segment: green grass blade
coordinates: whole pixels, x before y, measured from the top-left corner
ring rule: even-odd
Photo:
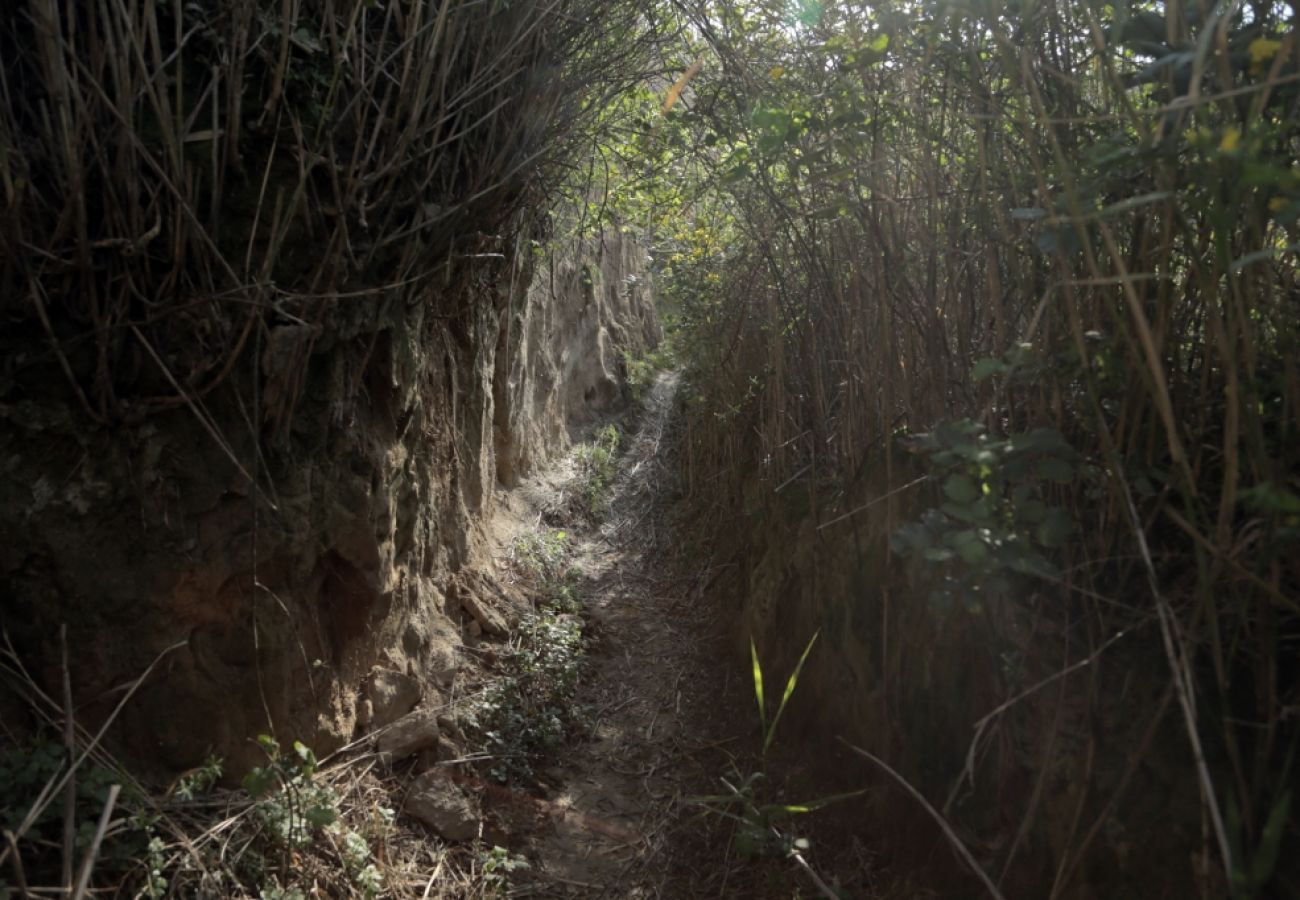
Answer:
[[[866,788],[854,791],[832,795],[809,802],[789,804],[771,804],[760,807],[760,812],[768,816],[805,814],[819,810],[829,805],[840,801],[857,797],[867,793]]]
[[[767,729],[762,668],[757,653],[756,646],[751,636],[751,653],[754,690],[759,710],[761,727],[766,735]]]
[[[773,739],[776,727],[795,689],[799,677],[811,650],[819,635],[819,629],[812,637],[806,646],[794,670],[788,680],[780,703],[770,726],[766,727],[763,749],[765,755]],[[757,658],[755,654],[755,665],[757,668]]]

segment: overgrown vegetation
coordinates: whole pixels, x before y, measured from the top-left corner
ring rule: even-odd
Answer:
[[[585,204],[593,174],[584,161],[607,132],[610,101],[658,67],[652,52],[663,34],[652,10],[638,3],[574,0],[547,3],[341,0],[324,4],[223,0],[201,3],[19,3],[0,7],[0,279],[1,283],[0,388],[7,423],[41,433],[47,412],[68,444],[137,448],[168,414],[194,417],[232,468],[202,475],[246,495],[252,540],[238,544],[230,589],[252,605],[252,649],[261,699],[292,686],[261,678],[267,632],[258,615],[260,528],[296,527],[275,498],[279,473],[299,466],[293,425],[302,407],[322,399],[323,356],[336,362],[357,349],[360,365],[333,388],[366,404],[375,397],[365,372],[392,338],[448,350],[447,403],[455,409],[465,388],[456,384],[456,356],[476,354],[526,239],[547,240],[552,205]],[[79,728],[74,746],[26,760],[4,811],[33,808],[91,831],[108,801],[90,764],[99,762],[122,790],[90,888],[159,896],[368,896],[381,889],[362,846],[377,841],[331,795],[341,762],[324,779],[305,747],[283,751],[269,743],[257,799],[194,779],[173,796],[142,787]],[[85,845],[45,833],[52,819],[0,846],[0,879],[27,866],[42,886],[72,887],[59,856],[80,861]],[[45,651],[47,620],[6,617],[24,652]],[[518,647],[521,684],[564,674]],[[559,613],[529,624],[539,641],[568,639]],[[385,845],[384,891],[407,891],[394,849]],[[76,787],[75,815],[60,816],[51,789],[65,779]],[[429,385],[442,380],[444,359],[432,352],[430,370],[410,379]],[[275,599],[294,626],[312,613]],[[65,596],[39,610],[66,616]],[[347,426],[342,409],[327,412],[332,427]],[[248,605],[229,620],[247,627]],[[43,779],[35,797],[17,793]],[[40,433],[23,450],[46,447]]]
[[[647,391],[653,384],[660,373],[674,367],[675,358],[671,340],[664,340],[656,347],[639,354],[624,353],[624,364],[627,385],[631,391],[634,403],[643,403]],[[666,324],[672,324],[670,319]]]
[[[0,230],[6,358],[0,393],[39,398],[61,384],[88,426],[120,426],[173,410],[195,415],[259,495],[266,477],[242,465],[205,410],[205,399],[231,387],[255,447],[288,434],[313,352],[340,335],[373,332],[390,309],[429,308],[420,339],[463,342],[499,262],[567,185],[585,199],[602,169],[606,182],[579,222],[654,228],[664,300],[675,316],[686,381],[689,485],[743,553],[753,546],[861,565],[854,592],[790,610],[799,592],[749,606],[765,644],[800,615],[833,618],[835,645],[805,677],[867,688],[832,712],[980,840],[989,877],[1053,897],[1149,877],[1212,897],[1300,894],[1293,787],[1300,736],[1300,554],[1300,265],[1300,68],[1294,3],[1133,0],[996,4],[987,0],[516,3],[433,0],[254,3],[6,5],[0,15]],[[97,750],[137,822],[117,830],[135,869],[101,868],[151,895],[190,889],[295,896],[290,857],[305,847],[343,859],[337,891],[370,891],[361,845],[327,829],[331,803],[311,754],[270,743],[259,792],[232,812],[242,841],[190,838]],[[571,701],[583,645],[560,535],[531,546],[546,600],[503,657],[507,680],[484,697],[478,724],[508,777],[520,778],[574,723]],[[5,761],[12,780],[44,794],[37,841],[24,832],[0,856],[63,877],[90,832],[48,838],[54,789],[88,740],[69,725],[73,745]],[[593,516],[607,503],[617,431],[579,451],[583,504]],[[69,792],[72,822],[90,822],[111,796],[87,763]],[[652,48],[676,33],[673,86],[649,78]],[[745,816],[760,811],[744,778],[730,787]],[[646,360],[627,360],[634,391],[647,381]],[[1133,853],[1134,833],[1163,853]]]
[[[570,566],[571,550],[567,531],[552,529],[525,531],[514,542],[514,557],[519,576],[524,579],[536,603],[535,611],[525,616],[501,653],[499,670],[477,698],[462,712],[462,722],[473,739],[489,757],[488,772],[493,779],[502,783],[533,781],[537,764],[553,755],[563,742],[586,726],[576,696],[586,650],[582,621],[577,572]]]
[[[437,310],[441,321],[463,315],[455,288],[475,284],[567,189],[586,193],[574,163],[596,139],[608,101],[645,77],[657,29],[638,4],[573,0],[548,4],[411,0],[382,4],[351,0],[323,5],[233,1],[149,6],[9,4],[0,13],[0,120],[3,259],[7,332],[49,355],[35,354],[15,376],[64,379],[90,420],[105,425],[194,404],[232,378],[254,379],[254,352],[274,329],[298,326],[302,336],[280,347],[285,372],[303,370],[317,338],[352,329],[396,303],[454,304]],[[301,379],[262,394],[261,419],[285,430],[302,388]]]
[[[1055,897],[1077,885],[1180,879],[1212,895],[1259,896],[1300,891],[1300,876],[1279,847],[1297,845],[1290,787],[1295,775],[1300,575],[1294,551],[1300,396],[1296,366],[1300,175],[1300,85],[1293,6],[1264,3],[757,2],[680,4],[695,37],[678,57],[682,79],[634,139],[658,180],[639,195],[659,229],[660,287],[681,322],[692,493],[725,521],[748,511],[752,530],[727,546],[782,547],[808,516],[822,548],[788,547],[807,573],[824,557],[863,568],[866,593],[805,599],[807,610],[771,612],[799,595],[755,602],[775,643],[782,624],[830,614],[858,629],[841,637],[839,678],[866,678],[884,697],[840,699],[838,726],[851,729],[997,851],[985,863],[995,878]],[[1158,808],[1169,825],[1145,838],[1196,864],[1141,872],[1125,854],[1122,821],[1145,822]],[[1175,757],[1182,792],[1169,800],[1129,760]],[[912,568],[871,548],[879,534],[924,564]],[[1091,773],[1076,800],[1058,804],[1052,786],[1079,782],[1081,766]],[[1087,738],[1092,716],[1140,723]],[[1019,810],[1011,827],[985,811],[1010,803]],[[969,758],[956,744],[977,725]]]
[[[462,714],[462,723],[490,757],[489,773],[498,783],[529,782],[535,777],[534,765],[550,756],[582,726],[582,715],[575,698],[585,650],[581,621],[572,614],[543,610],[525,617],[501,657],[501,673],[490,682],[482,694]]]
[[[315,754],[299,742],[286,754],[275,740],[265,735],[258,739],[268,761],[248,774],[242,791],[220,790],[221,763],[214,759],[177,779],[165,793],[149,793],[110,760],[83,764],[74,780],[76,803],[70,807],[58,802],[44,808],[24,831],[23,823],[47,786],[66,772],[67,752],[61,743],[43,737],[8,749],[0,758],[0,801],[6,833],[22,839],[22,856],[10,857],[0,883],[0,894],[21,898],[34,886],[61,883],[62,856],[70,850],[80,884],[82,872],[124,896],[301,897],[311,884],[329,883],[332,895],[374,899],[384,891],[384,879],[372,848],[393,838],[395,811],[377,803],[363,808],[346,802],[334,783],[320,778]],[[118,815],[113,828],[104,830],[104,808]],[[69,845],[64,830],[71,821],[76,826]]]

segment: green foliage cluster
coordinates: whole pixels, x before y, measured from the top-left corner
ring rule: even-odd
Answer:
[[[992,436],[980,424],[966,420],[939,423],[933,432],[911,436],[910,449],[926,458],[931,477],[942,485],[943,505],[927,510],[918,521],[903,525],[890,540],[894,553],[916,556],[928,566],[957,562],[961,565],[944,569],[930,600],[944,610],[961,603],[973,611],[1009,593],[1017,575],[1059,581],[1063,574],[1047,555],[1065,546],[1077,527],[1067,508],[1050,503],[1052,486],[1072,484],[1080,472],[1080,458],[1057,430],[1045,427],[999,439]]]
[[[507,849],[500,846],[495,846],[480,855],[481,878],[489,896],[496,897],[504,897],[508,895],[512,877],[530,868],[528,860],[520,854],[513,854]]]
[[[674,363],[674,351],[670,341],[664,341],[656,348],[637,354],[625,351],[623,355],[626,381],[635,402],[643,401],[649,388],[654,382],[658,374],[673,367]]]
[[[0,748],[0,832],[16,833],[42,790],[68,767],[68,752],[61,742],[43,733],[29,740]],[[130,789],[118,800],[122,808],[134,809],[104,842],[98,856],[100,870],[143,880],[148,887],[157,874],[141,873],[140,860],[148,858],[149,848],[159,841],[156,815],[146,812],[147,806]],[[111,785],[122,783],[122,775],[88,759],[78,770],[75,785],[74,813],[77,821],[73,848],[76,859],[83,858],[93,839]],[[21,849],[28,878],[57,882],[63,839],[64,804],[58,801],[47,806],[24,835]],[[0,880],[0,892],[4,891],[4,882]]]
[[[514,558],[523,576],[531,580],[532,590],[540,606],[561,613],[577,613],[581,607],[579,592],[580,573],[569,564],[571,550],[568,531],[558,529],[536,529],[525,532],[517,537],[513,545]]]
[[[574,452],[580,486],[580,497],[584,511],[593,518],[598,518],[608,510],[609,494],[616,471],[617,455],[622,437],[615,425],[609,424],[596,431],[591,441],[579,445]]]
[[[344,824],[340,814],[340,798],[334,789],[317,779],[318,762],[312,750],[296,740],[289,753],[283,752],[278,741],[267,735],[260,735],[257,741],[267,756],[267,765],[253,768],[243,779],[244,790],[256,800],[255,813],[263,833],[270,836],[267,852],[281,851],[284,863],[278,873],[266,873],[272,880],[261,889],[263,897],[291,897],[298,888],[293,886],[292,867],[288,865],[289,854],[313,845],[322,838],[326,839],[355,889],[367,898],[377,896],[384,888],[383,876],[374,863],[369,842],[363,834]],[[377,810],[377,833],[381,838],[394,821],[393,810]],[[279,884],[281,876],[289,882],[284,888]]]
[[[532,780],[537,763],[553,754],[564,740],[583,727],[583,718],[575,700],[585,652],[581,621],[574,615],[545,609],[525,617],[501,659],[502,672],[464,712],[462,722],[490,757],[489,775],[500,783]]]
[[[489,775],[501,783],[532,780],[537,763],[551,756],[562,742],[586,726],[575,697],[587,650],[581,620],[580,574],[571,564],[572,549],[568,531],[553,529],[535,529],[517,536],[513,546],[514,558],[521,575],[528,580],[538,608],[523,619],[500,657],[500,672],[463,714],[462,723],[491,759]]]

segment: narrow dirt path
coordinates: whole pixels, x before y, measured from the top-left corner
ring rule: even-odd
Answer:
[[[674,476],[661,460],[678,378],[672,373],[661,376],[650,391],[641,425],[621,459],[607,517],[601,526],[579,537],[574,561],[583,574],[591,639],[590,666],[579,699],[592,713],[590,738],[567,749],[546,775],[563,786],[550,798],[557,815],[535,842],[537,896],[642,898],[682,895],[667,885],[678,875],[670,863],[673,830],[690,811],[684,807],[685,793],[698,783],[699,766],[683,765],[701,749],[701,736],[707,736],[707,690],[716,661],[711,642],[715,631],[706,611],[691,601],[693,580],[674,565],[679,549],[664,509],[665,486]]]

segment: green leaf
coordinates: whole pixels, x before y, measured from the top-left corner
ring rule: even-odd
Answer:
[[[988,560],[988,547],[976,536],[973,540],[968,540],[957,544],[957,551],[964,563],[971,566],[979,566]],[[963,534],[975,534],[972,532],[963,532]]]
[[[1258,847],[1251,864],[1251,880],[1256,887],[1263,887],[1271,878],[1275,870],[1281,842],[1286,829],[1291,798],[1291,792],[1286,790],[1273,806],[1259,839]]]
[[[819,629],[808,642],[794,670],[788,680],[778,709],[771,723],[766,732],[763,748],[765,754],[771,743],[778,723],[796,686],[797,681],[811,650],[819,635]]]
[[[1040,554],[1027,548],[1022,548],[1019,552],[1011,556],[1007,564],[1012,570],[1022,574],[1054,580],[1060,578],[1060,572],[1053,564]]]
[[[246,792],[255,799],[259,799],[265,796],[278,786],[279,780],[277,774],[273,769],[256,767],[247,774],[243,780],[243,786]]]
[[[994,358],[988,358],[977,361],[971,372],[972,381],[981,382],[995,375],[1001,375],[1008,371],[1008,366],[1001,360]]]
[[[974,479],[964,474],[954,473],[946,479],[943,488],[945,495],[957,504],[971,504],[981,496],[979,486]]]
[[[753,685],[760,715],[760,723],[765,734],[767,730],[762,669],[753,638],[751,636],[751,652]]]
[[[1037,472],[1040,477],[1059,483],[1067,483],[1073,480],[1075,473],[1075,467],[1067,461],[1058,457],[1048,457],[1039,461],[1037,465]]]
[[[766,816],[777,815],[795,815],[804,814],[816,811],[836,802],[860,796],[868,792],[866,788],[854,791],[842,793],[829,796],[813,801],[790,804],[771,804],[760,807],[760,813]]]
[[[975,503],[965,505],[948,502],[943,503],[941,509],[951,517],[960,521],[972,524],[984,524],[988,522],[993,512],[991,505],[987,497],[983,497]]]
[[[305,812],[305,816],[308,822],[317,827],[326,827],[336,821],[338,816],[336,810],[329,806],[323,805],[309,807]]]
[[[1067,512],[1060,508],[1052,508],[1046,512],[1044,519],[1037,527],[1035,533],[1038,543],[1049,548],[1058,548],[1064,544],[1074,529],[1074,524]]]

